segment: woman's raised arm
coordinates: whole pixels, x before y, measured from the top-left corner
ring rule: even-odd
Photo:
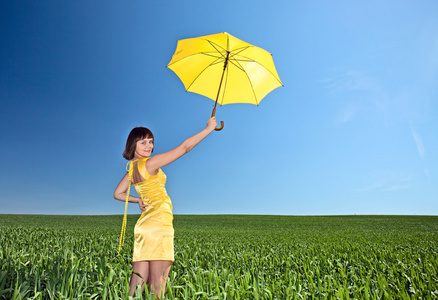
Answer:
[[[150,175],[154,175],[158,173],[158,169],[171,163],[190,151],[197,145],[215,129],[217,125],[216,118],[211,116],[207,123],[207,127],[203,130],[197,134],[185,140],[182,144],[175,148],[167,152],[153,156],[147,160],[146,165],[146,170]]]

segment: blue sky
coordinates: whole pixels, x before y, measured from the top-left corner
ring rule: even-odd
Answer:
[[[372,214],[438,215],[438,1],[373,1],[253,1],[222,1],[219,6],[206,1],[3,1],[0,5],[0,213],[61,214],[123,214],[123,203],[112,199],[113,190],[124,173],[126,161],[121,156],[128,133],[134,126],[146,126],[155,133],[155,153],[167,151],[204,128],[215,102],[199,95],[185,92],[182,82],[166,67],[180,39],[225,32],[272,53],[280,77],[284,85],[267,95],[259,106],[240,104],[219,106],[216,117],[225,122],[225,129],[212,134],[189,154],[162,170],[168,175],[167,188],[173,202],[175,214],[274,214],[297,215]],[[131,204],[128,213],[139,213],[138,206]]]

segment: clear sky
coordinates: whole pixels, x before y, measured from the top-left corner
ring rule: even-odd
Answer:
[[[146,126],[155,133],[155,153],[166,152],[204,128],[214,104],[213,100],[185,91],[180,79],[166,66],[175,51],[177,40],[222,32],[226,32],[272,53],[283,86],[269,93],[258,106],[242,104],[219,106],[216,117],[225,122],[225,129],[212,134],[189,154],[163,169],[168,177],[167,188],[174,205],[174,214],[274,214],[297,215],[372,214],[438,214],[438,2],[434,0],[360,1],[222,1],[214,4],[210,1],[48,1],[1,1],[0,10],[0,213],[63,214],[123,214],[124,204],[112,198],[113,190],[124,174],[126,161],[121,157],[128,133],[134,126]],[[130,204],[128,213],[140,213],[137,204]]]

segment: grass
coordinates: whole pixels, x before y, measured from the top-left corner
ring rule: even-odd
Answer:
[[[175,259],[169,277],[169,284],[166,289],[166,299],[413,299],[438,299],[438,216],[261,216],[215,215],[208,216],[176,215],[174,220],[175,234]],[[127,294],[132,261],[133,227],[138,216],[128,215],[127,239],[120,255],[116,255],[122,216],[52,216],[30,215],[0,215],[0,299],[128,299]],[[133,299],[149,299],[150,295],[138,293]]]

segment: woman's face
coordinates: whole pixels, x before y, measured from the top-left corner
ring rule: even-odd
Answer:
[[[144,138],[144,139],[137,141],[135,151],[135,157],[140,158],[149,157],[151,154],[154,147],[154,142],[153,138]]]

